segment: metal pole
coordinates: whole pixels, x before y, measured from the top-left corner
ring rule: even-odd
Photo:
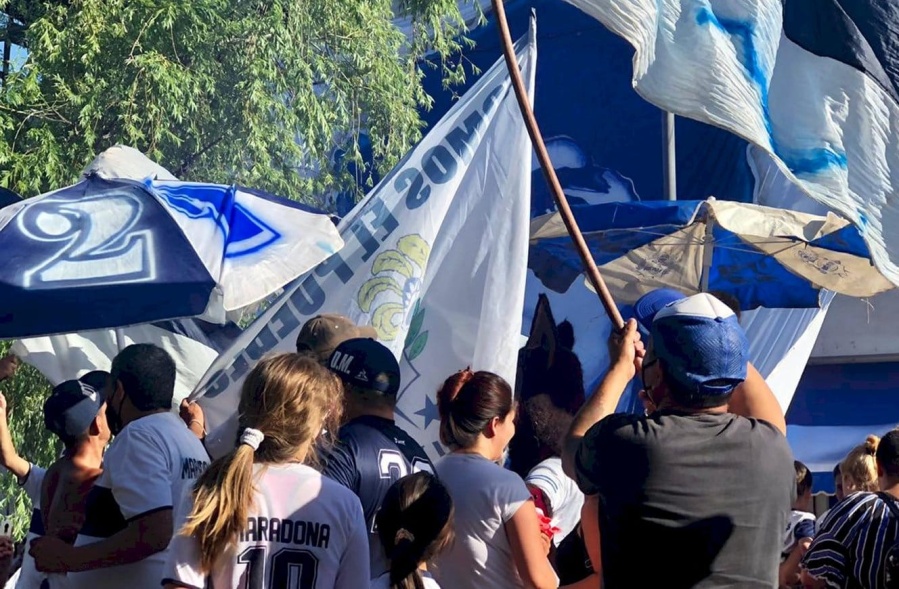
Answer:
[[[497,24],[502,42],[504,56],[511,78],[512,84],[524,121],[543,172],[566,228],[580,256],[589,280],[593,285],[608,316],[616,329],[621,329],[625,326],[622,317],[590,253],[582,234],[579,229],[557,177],[531,107],[515,54],[502,0],[492,0],[492,6],[497,18]]]
[[[663,111],[663,157],[665,174],[664,179],[666,196],[669,201],[673,201],[677,200],[676,158],[675,114]]]
[[[114,330],[116,342],[117,350],[119,353],[124,349],[125,345],[125,338],[123,328],[118,327]]]

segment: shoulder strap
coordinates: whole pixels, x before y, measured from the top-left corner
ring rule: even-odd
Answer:
[[[896,505],[897,500],[890,495],[884,492],[878,492],[877,495],[883,500],[894,517],[899,521],[899,506]]]

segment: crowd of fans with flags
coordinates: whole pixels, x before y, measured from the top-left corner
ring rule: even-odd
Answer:
[[[522,350],[516,388],[497,374],[465,368],[447,377],[437,395],[443,456],[435,461],[393,419],[401,373],[396,359],[370,328],[333,314],[312,318],[299,333],[296,352],[264,357],[244,380],[238,411],[239,437],[230,453],[212,461],[204,446],[205,424],[202,408],[186,401],[172,408],[176,365],[165,351],[145,343],[121,350],[107,372],[93,372],[56,386],[44,406],[45,425],[65,447],[58,460],[45,468],[18,456],[10,435],[5,399],[0,398],[0,460],[31,496],[34,511],[21,563],[7,585],[29,589],[82,588],[402,589],[692,587],[899,587],[899,430],[867,438],[836,467],[837,503],[817,520],[812,513],[812,478],[808,468],[793,459],[780,406],[748,358],[748,345],[736,310],[709,293],[689,296],[663,289],[646,294],[635,306],[635,317],[609,339],[610,366],[596,390],[586,396],[571,325],[550,323]],[[644,414],[616,413],[623,392],[639,377]],[[0,539],[0,560],[8,564],[14,553],[11,538]],[[0,361],[0,380],[15,373],[15,358]]]

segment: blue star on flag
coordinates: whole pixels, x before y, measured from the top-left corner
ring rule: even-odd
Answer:
[[[421,410],[416,412],[415,414],[423,417],[425,421],[424,429],[427,429],[433,421],[439,421],[439,413],[437,405],[432,400],[429,396],[425,396],[425,407]]]

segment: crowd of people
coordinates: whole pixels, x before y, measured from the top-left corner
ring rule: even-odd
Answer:
[[[837,467],[838,502],[817,521],[811,511],[812,474],[791,455],[782,408],[750,360],[738,311],[709,293],[690,296],[658,289],[636,302],[635,317],[609,339],[610,364],[596,391],[586,396],[571,325],[550,323],[521,351],[515,387],[497,374],[465,368],[447,378],[436,394],[444,455],[435,461],[393,419],[401,375],[395,356],[375,339],[375,331],[339,315],[319,315],[301,328],[294,353],[271,355],[259,361],[244,381],[238,409],[239,435],[231,452],[212,461],[205,448],[206,425],[202,409],[193,402],[173,406],[176,364],[166,351],[139,343],[120,351],[107,372],[94,372],[56,386],[44,405],[45,425],[65,447],[56,462],[44,468],[18,456],[10,435],[5,402],[0,395],[0,460],[31,496],[34,509],[22,563],[11,583],[18,588],[315,589],[462,589],[688,587],[899,587],[899,430],[866,440]],[[638,377],[644,414],[617,413],[621,396]],[[0,560],[12,555],[11,543],[0,543]],[[13,373],[14,358],[0,369]]]

